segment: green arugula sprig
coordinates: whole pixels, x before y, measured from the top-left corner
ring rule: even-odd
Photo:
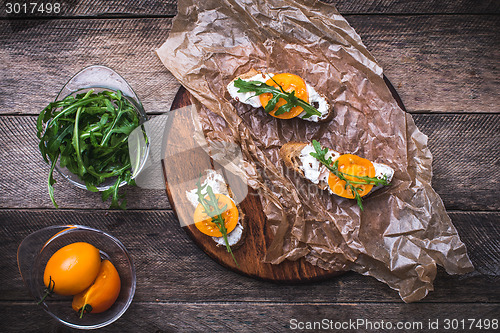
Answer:
[[[391,184],[387,180],[387,175],[384,175],[383,178],[372,177],[351,175],[343,172],[338,169],[338,159],[334,163],[331,157],[325,157],[328,152],[328,148],[322,148],[320,143],[313,139],[312,144],[316,152],[311,152],[310,155],[314,157],[321,163],[330,171],[335,175],[346,183],[345,188],[349,187],[356,200],[359,207],[363,212],[362,198],[359,193],[363,189],[354,185],[375,185],[373,186],[382,185],[387,185]],[[345,177],[353,177],[359,180],[350,180]]]
[[[58,160],[61,168],[66,167],[70,172],[78,176],[85,184],[88,190],[94,192],[98,191],[97,187],[110,177],[116,177],[114,184],[108,189],[102,192],[102,200],[106,201],[111,196],[111,208],[126,208],[126,201],[123,195],[118,195],[118,187],[124,181],[128,184],[135,184],[132,178],[128,142],[129,135],[139,124],[139,117],[133,105],[124,97],[120,91],[104,91],[97,93],[92,89],[85,93],[68,96],[62,100],[51,103],[40,113],[37,122],[37,136],[40,140],[39,149],[45,161],[51,165],[48,178],[48,192],[54,207],[59,208],[54,198],[54,190],[53,186],[56,182],[53,176],[54,170]]]
[[[239,265],[235,258],[231,248],[229,245],[227,237],[227,230],[225,226],[225,222],[222,214],[228,209],[227,204],[222,207],[219,207],[219,202],[213,191],[211,186],[207,184],[201,186],[201,180],[199,179],[196,184],[197,188],[198,201],[204,209],[204,213],[209,216],[222,234],[228,253],[230,253],[235,263],[239,268]],[[203,192],[206,188],[206,193],[204,194]],[[208,194],[208,199],[205,198]]]
[[[239,78],[234,82],[234,87],[239,88],[238,92],[242,93],[253,92],[256,94],[248,98],[251,98],[266,93],[272,94],[272,97],[264,108],[267,113],[272,112],[280,99],[284,99],[287,103],[279,107],[275,113],[275,115],[280,115],[290,111],[294,107],[299,106],[303,108],[306,113],[302,118],[308,118],[314,115],[319,116],[323,115],[319,111],[310,104],[299,98],[295,95],[295,91],[287,92],[275,80],[270,78],[278,85],[279,89],[264,82],[256,81],[246,81]]]

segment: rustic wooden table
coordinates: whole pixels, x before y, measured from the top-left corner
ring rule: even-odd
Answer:
[[[406,331],[427,331],[429,321],[439,320],[440,331],[445,331],[445,319],[465,320],[467,331],[481,331],[477,328],[469,329],[468,319],[500,319],[500,108],[500,6],[493,0],[432,0],[414,1],[392,0],[332,1],[361,36],[365,44],[378,60],[422,132],[428,135],[434,162],[433,186],[441,196],[476,268],[475,272],[462,276],[450,276],[439,269],[434,290],[421,302],[405,305],[393,290],[374,279],[351,273],[323,282],[300,285],[281,285],[251,279],[226,270],[210,259],[194,245],[179,226],[164,191],[128,188],[128,211],[109,210],[97,195],[78,189],[63,181],[57,184],[56,193],[61,209],[53,209],[46,190],[47,167],[38,152],[35,125],[36,115],[52,100],[71,75],[91,64],[107,65],[123,75],[136,91],[150,115],[166,113],[180,85],[152,52],[166,40],[176,11],[176,0],[115,1],[61,0],[61,12],[55,15],[7,14],[8,2],[2,2],[0,18],[0,229],[0,331],[66,331],[63,327],[36,306],[22,283],[16,264],[16,250],[22,239],[30,233],[46,226],[74,223],[91,226],[111,233],[121,240],[130,251],[137,269],[137,290],[133,303],[123,317],[102,331],[158,332],[187,331],[286,331],[294,327],[289,320],[308,321],[333,320],[341,323],[363,319],[375,322],[422,322],[424,328]]]

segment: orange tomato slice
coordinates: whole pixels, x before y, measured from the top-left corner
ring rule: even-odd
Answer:
[[[279,89],[278,85],[273,81],[275,81],[282,87],[284,91],[288,92],[295,91],[295,96],[307,102],[309,101],[309,98],[305,81],[300,77],[296,75],[288,73],[282,73],[273,76],[273,78],[266,81],[267,85],[273,86]],[[293,118],[297,116],[303,112],[303,108],[298,106],[294,107],[288,112],[279,115],[275,115],[275,113],[279,107],[287,103],[282,97],[277,103],[274,109],[269,114],[277,118],[282,119],[289,119]],[[272,94],[270,93],[260,94],[259,98],[261,103],[264,108],[272,98]]]
[[[115,302],[119,295],[121,287],[121,283],[119,275],[113,264],[108,260],[103,260],[101,264],[99,272],[93,284],[89,288],[74,296],[72,304],[72,308],[83,316],[83,314],[88,312],[95,313],[100,313],[109,309]]]
[[[194,221],[197,228],[204,234],[214,237],[221,237],[223,236],[216,224],[212,222],[212,218],[207,215],[202,205],[198,204],[193,216]],[[225,226],[228,234],[236,227],[238,221],[239,213],[237,208],[233,201],[227,196],[220,194],[215,194],[220,208],[227,206],[226,210],[222,214],[224,221]],[[207,195],[206,199],[210,198]]]
[[[360,181],[360,179],[351,176],[360,176],[375,177],[375,169],[372,162],[368,160],[352,154],[343,154],[338,159],[338,170],[344,173],[345,178],[350,181]],[[350,187],[346,187],[346,182],[330,172],[328,180],[328,184],[330,188],[335,194],[345,198],[353,199],[355,197]],[[368,185],[352,184],[356,187],[361,189],[357,193],[362,197],[369,193],[373,186],[374,185]]]

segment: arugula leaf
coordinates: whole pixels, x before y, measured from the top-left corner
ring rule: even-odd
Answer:
[[[136,183],[131,178],[131,166],[128,148],[128,136],[139,124],[139,117],[132,103],[118,91],[102,91],[95,94],[92,89],[84,93],[68,96],[62,100],[51,103],[43,109],[37,120],[37,136],[40,140],[39,148],[43,158],[50,166],[48,181],[48,190],[51,200],[56,208],[58,207],[54,197],[54,182],[53,173],[57,163],[79,177],[85,184],[89,191],[98,192],[97,187],[110,178],[116,178],[112,186],[107,190],[102,192],[103,202],[111,198],[110,208],[120,208],[125,209],[126,202],[124,195],[120,195],[118,189],[122,182],[132,185]]]
[[[322,148],[320,143],[313,139],[312,144],[316,152],[311,152],[310,155],[317,159],[321,163],[330,171],[336,176],[342,180],[346,182],[346,187],[349,187],[356,200],[359,207],[363,212],[362,198],[359,193],[359,191],[363,190],[359,187],[354,186],[356,185],[375,185],[373,186],[381,185],[385,186],[391,184],[387,181],[387,177],[386,175],[382,178],[363,176],[350,175],[339,170],[338,165],[338,159],[334,163],[331,157],[326,157],[328,152],[328,148]],[[350,180],[345,177],[353,177],[359,180]]]
[[[279,89],[264,82],[256,81],[246,81],[239,78],[234,83],[235,88],[239,88],[238,92],[242,93],[253,92],[256,94],[250,97],[250,98],[261,95],[265,93],[271,93],[272,97],[264,109],[268,113],[272,112],[280,99],[284,99],[287,103],[279,107],[275,113],[275,115],[280,115],[290,111],[294,107],[299,106],[303,108],[306,113],[302,118],[308,118],[314,115],[319,116],[323,115],[319,111],[310,104],[295,96],[295,90],[289,93],[283,90],[283,88],[277,82],[272,80],[278,85]]]
[[[235,258],[231,248],[229,245],[227,237],[227,232],[224,219],[221,214],[227,210],[227,204],[222,207],[219,207],[219,203],[217,198],[214,193],[210,185],[206,184],[202,186],[201,183],[201,175],[196,184],[197,188],[198,201],[204,209],[204,213],[209,216],[222,234],[226,247],[228,253],[230,253],[235,263],[239,268],[239,265]],[[206,189],[206,193],[201,192]],[[208,194],[208,199],[205,198]]]

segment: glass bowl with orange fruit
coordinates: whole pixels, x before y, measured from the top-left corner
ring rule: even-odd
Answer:
[[[18,265],[23,281],[36,302],[49,314],[63,324],[77,329],[93,329],[103,327],[116,321],[127,309],[132,301],[136,286],[136,278],[134,266],[130,256],[124,246],[119,240],[105,232],[88,227],[77,225],[67,225],[65,226],[52,226],[37,231],[27,236],[21,243],[18,249],[17,256]]]

